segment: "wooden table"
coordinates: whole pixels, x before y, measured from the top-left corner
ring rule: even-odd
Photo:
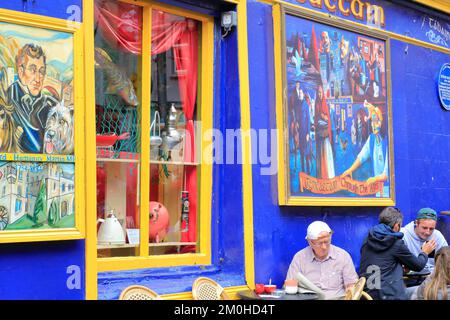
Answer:
[[[278,297],[267,294],[260,295],[256,294],[253,290],[243,290],[245,291],[241,291],[237,292],[237,296],[242,300],[317,300],[319,295],[310,293],[306,294],[301,293],[293,294],[289,294],[283,293]]]

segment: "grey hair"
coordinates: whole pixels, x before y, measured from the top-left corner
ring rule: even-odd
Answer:
[[[388,207],[384,209],[383,209],[379,216],[379,223],[382,223],[392,228],[395,224],[399,223],[401,227],[401,225],[403,220],[403,216],[401,212],[396,208],[392,207]]]

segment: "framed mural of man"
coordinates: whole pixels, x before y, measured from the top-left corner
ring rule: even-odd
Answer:
[[[79,101],[84,92],[82,79],[83,75],[81,65],[83,45],[81,24],[58,19],[0,9],[0,242],[12,242],[39,241],[82,238],[84,233],[84,220],[81,215],[82,211],[84,178],[83,173],[83,144],[80,138],[81,131],[74,126],[83,127],[84,107]],[[75,141],[81,142],[76,146]],[[81,160],[75,161],[78,156]]]
[[[393,171],[393,144],[390,90],[389,57],[389,41],[381,32],[363,30],[355,23],[325,17],[318,14],[281,6],[279,41],[281,45],[281,54],[276,55],[276,63],[281,70],[279,84],[285,94],[277,105],[277,123],[280,135],[279,162],[279,201],[280,205],[345,206],[359,205],[376,206],[393,205],[395,201]],[[304,110],[311,110],[312,114],[303,117]],[[304,97],[300,102],[298,91]]]

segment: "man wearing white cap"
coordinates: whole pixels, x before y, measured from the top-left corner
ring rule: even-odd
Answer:
[[[332,231],[326,223],[321,221],[315,221],[308,226],[306,239],[310,245],[296,253],[291,263],[285,279],[296,279],[299,272],[324,292],[326,299],[330,299],[343,297],[346,291],[353,287],[357,281],[358,277],[350,255],[346,251],[331,244]]]

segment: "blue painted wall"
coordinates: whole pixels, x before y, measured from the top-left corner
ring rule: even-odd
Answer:
[[[437,211],[450,209],[450,198],[445,196],[449,186],[450,162],[450,112],[446,112],[440,107],[436,89],[436,77],[442,64],[450,61],[450,56],[439,52],[406,44],[398,41],[391,41],[392,97],[396,195],[397,206],[403,211],[405,223],[414,218],[416,210],[424,206],[433,206]],[[261,175],[261,164],[257,163],[253,168],[253,177],[255,257],[255,279],[257,283],[267,283],[270,278],[278,285],[282,285],[291,260],[295,253],[307,245],[305,238],[307,226],[314,220],[324,220],[334,230],[333,243],[349,252],[358,270],[360,259],[360,247],[369,228],[377,223],[381,207],[281,207],[277,205],[277,183],[276,176]],[[275,128],[275,103],[273,45],[273,26],[271,6],[254,1],[248,1],[249,60],[251,119],[253,128]]]
[[[71,18],[74,13],[82,12],[82,0],[60,0],[56,1],[52,0],[10,0],[6,1],[0,1],[0,8],[11,10],[36,14],[62,19],[67,19]]]
[[[0,244],[0,273],[2,280],[0,284],[0,300],[9,299],[85,299],[85,283],[84,274],[85,266],[84,241],[63,241],[59,242],[37,242],[18,244]],[[82,0],[72,0],[52,1],[48,0],[34,1],[11,0],[0,2],[0,8],[49,16],[58,18],[66,19],[72,15],[73,11],[66,12],[70,6],[77,6],[81,9]],[[67,288],[67,281],[74,273],[66,268],[73,266],[78,269],[81,277],[80,288],[71,289]]]
[[[1,279],[0,288],[0,300],[27,299],[25,300],[43,299],[58,300],[56,299],[66,300],[85,299],[85,278],[84,271],[85,267],[84,250],[85,241],[60,241],[56,242],[38,242],[14,244],[0,244],[0,275]]]

